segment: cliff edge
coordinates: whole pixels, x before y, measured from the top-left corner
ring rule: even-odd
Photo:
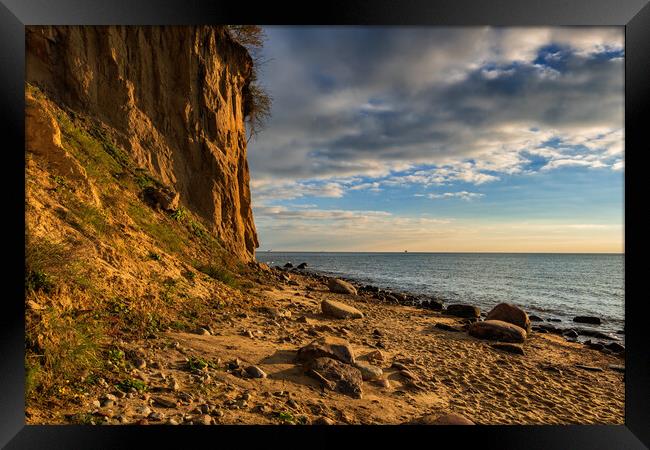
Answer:
[[[253,62],[246,49],[233,40],[223,27],[126,27],[122,26],[72,27],[26,27],[26,81],[42,90],[50,100],[71,112],[95,118],[108,128],[117,145],[125,150],[137,166],[147,171],[179,194],[181,204],[200,218],[210,232],[215,233],[226,249],[245,262],[253,260],[258,241],[252,214],[246,146],[246,94],[251,77]]]

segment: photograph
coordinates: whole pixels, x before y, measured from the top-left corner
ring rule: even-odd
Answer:
[[[155,26],[25,26],[25,424],[36,425],[621,425],[625,424],[625,28],[621,26],[270,26],[248,25]]]

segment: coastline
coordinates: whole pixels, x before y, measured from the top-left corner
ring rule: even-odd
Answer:
[[[553,334],[533,331],[522,345],[523,356],[495,348],[492,342],[472,337],[462,330],[465,321],[436,310],[380,301],[362,290],[357,296],[330,292],[322,275],[267,268],[257,263],[255,286],[241,299],[215,311],[204,329],[186,332],[169,329],[154,338],[119,343],[126,354],[139,353],[147,364],[132,370],[133,377],[147,383],[148,391],[123,394],[107,387],[97,389],[81,406],[70,404],[52,410],[28,408],[27,423],[70,423],[82,411],[98,423],[115,424],[297,424],[324,423],[347,424],[401,424],[421,420],[426,416],[457,414],[477,424],[622,424],[624,420],[624,373],[620,373],[623,358],[590,349]],[[383,371],[380,381],[363,381],[361,399],[327,389],[296,362],[297,351],[319,338],[345,339],[360,362],[372,362]],[[332,299],[362,311],[361,319],[337,319],[321,313],[321,302]],[[242,371],[251,364],[263,371],[265,378],[252,378]],[[188,361],[208,361],[204,367],[188,369]],[[105,402],[105,395],[117,394],[115,401]],[[380,359],[368,359],[379,351]]]

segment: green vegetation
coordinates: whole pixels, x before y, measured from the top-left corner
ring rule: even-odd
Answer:
[[[65,393],[67,389],[64,383],[80,379],[81,374],[101,365],[99,346],[103,333],[101,326],[97,323],[86,320],[55,308],[49,308],[41,313],[39,320],[28,317],[27,324],[26,343],[28,352],[26,357],[27,379],[27,395],[37,392],[42,394]]]
[[[194,371],[196,370],[201,371],[205,370],[207,368],[218,369],[218,366],[213,362],[200,357],[191,356],[188,358],[187,365],[188,369]]]
[[[196,269],[212,278],[221,282],[231,287],[236,288],[240,287],[238,281],[229,270],[215,265],[209,264],[204,265],[198,265]]]
[[[144,381],[137,379],[130,378],[115,384],[116,388],[123,392],[129,392],[133,389],[139,392],[146,391],[147,389],[146,383]]]

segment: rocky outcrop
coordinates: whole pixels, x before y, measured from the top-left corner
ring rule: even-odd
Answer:
[[[173,26],[136,27],[116,26],[28,26],[26,30],[26,81],[37,86],[59,105],[72,111],[92,117],[107,126],[116,142],[127,151],[138,166],[146,169],[179,194],[180,204],[198,215],[229,251],[244,260],[252,260],[258,243],[252,212],[246,146],[245,116],[247,111],[247,95],[253,63],[246,49],[231,39],[224,27],[214,26],[177,27]],[[38,115],[38,111],[28,109],[27,127],[49,128],[47,116]],[[82,172],[68,163],[67,170]],[[66,164],[64,153],[59,152],[61,162]],[[54,141],[46,143],[48,148],[57,145]],[[33,140],[40,137],[32,133]]]

